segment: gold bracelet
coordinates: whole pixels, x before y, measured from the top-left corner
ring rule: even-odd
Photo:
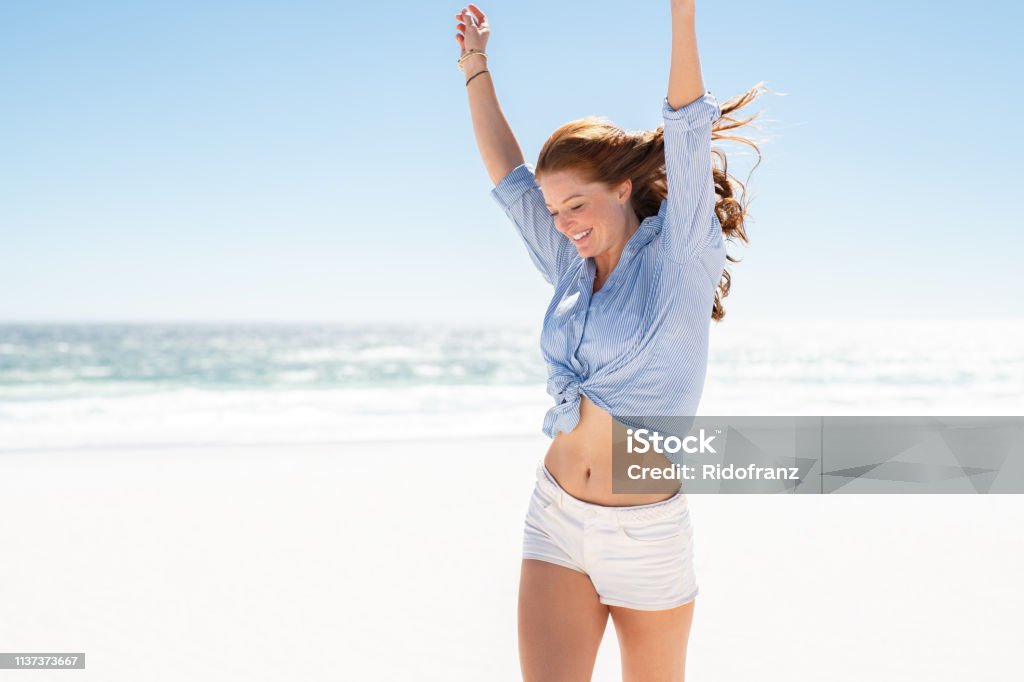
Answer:
[[[463,62],[471,56],[478,54],[483,56],[486,60],[487,55],[482,51],[474,51],[476,50],[465,53],[467,54],[461,56],[457,61],[458,65],[461,70]]]
[[[470,50],[465,54],[458,58],[458,62],[461,63],[466,59],[474,54],[478,54],[482,55],[486,57],[486,55],[483,51],[477,50]]]

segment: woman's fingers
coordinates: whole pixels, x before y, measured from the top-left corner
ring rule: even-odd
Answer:
[[[468,25],[472,25],[475,28],[479,28],[483,21],[483,14],[478,11],[480,10],[471,11],[463,7],[463,11],[455,17],[463,21]],[[470,9],[474,7],[473,5],[469,5]]]
[[[489,30],[486,24],[486,17],[475,5],[469,4],[454,16],[457,20],[456,28],[457,32],[455,37],[464,52],[469,49],[482,51],[487,41]]]
[[[457,29],[458,29],[464,33],[467,27],[470,27],[474,29],[480,29],[479,25],[473,22],[472,15],[467,13],[465,16],[459,16],[460,21],[457,25]]]
[[[484,13],[477,7],[471,3],[466,6],[471,11],[478,21],[478,23],[483,23],[486,19]]]

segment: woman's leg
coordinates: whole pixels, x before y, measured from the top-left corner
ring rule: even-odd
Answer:
[[[688,641],[694,610],[695,600],[674,608],[654,611],[639,610],[618,606],[609,606],[619,643],[621,655],[623,682],[684,682],[685,665]]]
[[[601,603],[590,579],[585,573],[557,564],[535,559],[523,559],[520,579],[518,613],[518,629],[520,660],[524,682],[590,682],[597,652],[607,624],[609,607]]]

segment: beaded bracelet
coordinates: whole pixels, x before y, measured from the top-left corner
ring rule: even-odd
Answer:
[[[457,61],[458,66],[461,70],[463,62],[471,56],[478,54],[483,56],[486,59],[487,56],[484,51],[472,50],[461,56]]]

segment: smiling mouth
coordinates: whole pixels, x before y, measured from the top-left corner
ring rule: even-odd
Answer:
[[[572,235],[572,239],[576,242],[581,242],[585,240],[589,236],[593,229],[594,228],[588,228],[588,229],[583,231],[583,232]]]

